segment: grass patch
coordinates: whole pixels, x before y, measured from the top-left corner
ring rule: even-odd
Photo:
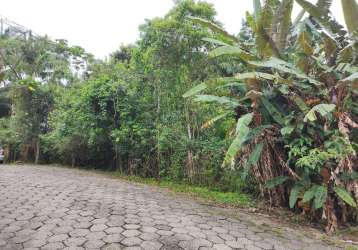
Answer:
[[[166,180],[161,180],[159,181],[155,179],[145,178],[140,177],[136,176],[125,176],[118,172],[114,172],[109,174],[118,178],[125,179],[129,181],[162,187],[162,188],[166,188],[176,193],[187,194],[193,197],[203,199],[215,203],[216,205],[238,207],[254,207],[255,205],[254,201],[251,196],[245,193],[233,192],[223,192],[210,190],[208,187],[198,186],[191,185],[186,183],[180,183],[172,181]]]

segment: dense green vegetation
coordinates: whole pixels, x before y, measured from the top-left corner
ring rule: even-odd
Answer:
[[[221,200],[242,199],[238,192],[249,191],[267,199],[271,206],[286,206],[295,211],[309,213],[314,220],[326,220],[328,233],[336,230],[340,223],[356,222],[358,194],[357,172],[358,122],[358,34],[358,7],[355,0],[341,0],[348,31],[335,21],[329,10],[331,0],[319,0],[316,5],[304,0],[295,0],[303,9],[298,18],[291,18],[294,0],[253,0],[255,13],[248,13],[238,35],[229,35],[216,19],[214,8],[209,3],[180,0],[165,17],[146,21],[140,28],[140,37],[135,44],[121,47],[105,61],[96,60],[79,47],[70,47],[64,40],[52,41],[46,38],[3,35],[0,40],[0,79],[2,83],[0,102],[0,141],[7,150],[7,161],[19,161],[42,163],[56,162],[79,167],[93,166],[99,169],[118,171],[122,174],[139,176],[163,181],[168,180],[199,185],[205,188],[190,187],[188,192],[200,193],[204,196],[221,196],[214,191],[232,192]],[[185,186],[181,185],[176,188],[181,191]]]

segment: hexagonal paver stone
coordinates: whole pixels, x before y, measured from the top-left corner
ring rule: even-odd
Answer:
[[[122,226],[124,227],[124,228],[128,230],[133,229],[134,230],[135,229],[139,229],[140,227],[140,225],[136,224],[126,224]]]
[[[55,228],[51,231],[55,234],[66,234],[74,230],[74,228],[70,226],[62,226]]]
[[[253,245],[250,245],[248,246],[244,249],[251,250],[261,250],[263,249]],[[285,250],[290,248],[288,247],[284,248]],[[316,250],[318,249],[313,249]]]
[[[132,237],[137,236],[141,234],[140,231],[136,230],[126,230],[123,232],[121,233],[126,237]]]
[[[38,221],[39,222],[32,222],[27,226],[30,228],[34,230],[36,230],[43,226],[44,224],[42,222]]]
[[[232,250],[232,248],[224,244],[214,244],[213,248],[217,250]]]
[[[85,249],[86,248],[87,250],[87,248],[92,249],[99,249],[106,244],[101,240],[90,240],[88,241],[84,244]]]
[[[167,230],[168,231],[172,229],[172,227],[167,225],[159,224],[155,225],[156,228],[160,230]]]
[[[25,229],[21,230],[15,233],[17,237],[18,236],[29,236],[35,233],[36,233],[36,231],[31,229]]]
[[[179,246],[185,249],[199,249],[201,247],[211,247],[212,245],[212,243],[204,239],[196,239],[188,241],[183,241],[179,242]]]
[[[152,233],[158,231],[156,230],[159,230],[154,227],[147,226],[143,226],[141,229],[142,232],[147,232]]]
[[[139,219],[132,218],[128,218],[123,221],[127,224],[135,224],[140,223]]]
[[[160,237],[158,234],[154,233],[142,233],[139,237],[144,240],[150,241],[151,240],[156,239]]]
[[[104,230],[107,234],[112,234],[121,233],[125,230],[121,227],[110,227]]]
[[[124,250],[144,250],[140,247],[136,246],[130,246],[132,247],[126,247],[122,249]]]
[[[223,244],[224,242],[225,241],[216,235],[207,235],[207,240],[208,240],[216,244]]]
[[[92,232],[96,232],[103,231],[108,228],[105,224],[97,224],[93,225],[90,229]]]
[[[102,239],[107,235],[103,232],[91,232],[85,236],[87,239],[92,240],[97,240]]]
[[[72,246],[68,247],[66,247],[62,250],[85,250],[85,248],[77,246]]]
[[[82,237],[71,237],[64,241],[64,243],[65,245],[70,247],[71,246],[80,246],[84,244],[87,240],[86,238]]]
[[[80,229],[87,229],[91,227],[92,225],[92,223],[84,221],[82,222],[76,223],[72,225],[73,228]]]
[[[225,244],[228,245],[233,248],[243,248],[249,245],[253,245],[253,241],[250,240],[245,238],[238,238],[237,241],[226,241]]]
[[[7,244],[6,241],[2,240],[0,240],[0,247],[5,246]]]
[[[42,231],[37,231],[36,233],[31,236],[34,239],[46,239],[53,235],[54,234],[49,231],[40,230]]]
[[[182,250],[182,248],[177,245],[173,244],[172,245],[170,244],[166,244],[160,249],[163,250]]]
[[[68,236],[67,234],[59,234],[57,235],[51,236],[48,240],[48,242],[52,243],[53,242],[60,242],[65,240],[69,237]]]
[[[176,234],[173,236],[166,236],[167,239],[172,239],[170,240],[177,239],[178,243],[180,241],[187,241],[195,239],[191,236],[187,234]],[[163,237],[160,239],[164,239]]]
[[[273,244],[265,242],[266,241],[256,241],[258,242],[254,242],[254,245],[261,248],[262,249],[271,249],[273,248]],[[296,249],[300,249],[302,248],[301,246],[298,248]]]
[[[122,245],[121,244],[111,243],[113,244],[108,244],[102,247],[102,250],[120,250],[124,249]]]
[[[91,232],[87,229],[76,229],[74,230],[69,233],[71,235],[69,236],[76,237],[85,236]]]
[[[237,239],[235,237],[228,234],[218,234],[218,236],[226,241],[234,241]]]
[[[84,217],[90,216],[95,214],[95,212],[91,211],[84,211],[79,214]]]
[[[184,234],[189,233],[189,230],[185,229],[187,228],[180,227],[176,227],[171,230],[172,231],[176,233]]]
[[[125,224],[125,222],[121,219],[111,220],[111,219],[105,224],[108,225],[110,227],[117,227],[121,226]]]
[[[2,233],[9,233],[16,232],[21,230],[21,227],[19,226],[9,225],[11,226],[5,227],[2,231]]]
[[[213,227],[212,230],[218,233],[225,234],[229,231],[228,230],[222,227]]]
[[[155,241],[144,241],[143,243],[142,241],[141,247],[146,250],[160,250],[160,249],[163,245],[162,243]]]
[[[188,233],[195,238],[201,238],[205,239],[206,237],[206,235],[200,231],[195,231]]]
[[[174,234],[174,232],[172,231],[162,230],[158,230],[156,233],[163,236],[169,236]]]
[[[100,219],[95,219],[91,221],[91,223],[96,224],[105,224],[108,220],[105,218],[98,218]]]
[[[49,243],[45,245],[40,249],[44,250],[59,250],[64,248],[65,246],[60,242],[55,242],[53,243]]]
[[[19,217],[16,217],[16,220],[21,221],[28,221],[35,216],[32,214],[22,214],[24,215],[20,215]]]
[[[132,246],[139,245],[143,242],[142,241],[140,238],[136,237],[128,237],[130,238],[125,238],[121,243],[126,246]]]
[[[13,243],[20,244],[25,242],[31,239],[30,236],[17,236],[11,239],[11,240]]]
[[[47,242],[47,241],[42,239],[38,240],[34,239],[36,240],[30,240],[24,243],[23,244],[25,248],[36,248],[44,246]]]
[[[104,242],[109,243],[117,243],[121,242],[124,238],[124,236],[120,234],[112,234],[105,236],[103,239]]]

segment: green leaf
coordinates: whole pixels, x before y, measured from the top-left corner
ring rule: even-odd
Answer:
[[[256,165],[259,159],[260,159],[264,144],[262,143],[258,143],[260,144],[257,144],[253,151],[250,155],[250,156],[247,162],[244,167],[244,171],[242,175],[241,174],[243,180],[245,180],[251,167],[252,166]]]
[[[297,42],[297,43],[299,46],[307,56],[311,56],[313,54],[314,50],[314,49],[311,45],[311,39],[309,33],[307,31],[303,31],[298,35]]]
[[[284,117],[274,105],[267,99],[263,97],[261,98],[262,104],[263,104],[265,108],[276,122],[282,126],[285,126],[285,121]]]
[[[322,207],[326,200],[327,196],[327,188],[323,186],[318,186],[315,191],[315,198],[313,204],[314,209],[318,209]]]
[[[357,180],[358,178],[358,172],[343,172],[340,176],[340,178],[344,181]]]
[[[285,136],[289,135],[294,131],[295,127],[293,126],[285,126],[287,127],[283,127],[280,131],[283,136]]]
[[[309,108],[301,97],[297,95],[294,95],[289,97],[292,101],[294,101],[297,106],[298,106],[301,111],[305,113],[309,112]]]
[[[307,202],[311,201],[314,197],[315,196],[315,192],[318,187],[319,186],[315,185],[313,186],[308,190],[305,192],[303,197],[302,202],[306,203]]]
[[[336,34],[340,35],[344,35],[344,31],[342,26],[340,25],[333,19],[329,16],[329,12],[325,9],[320,8],[306,0],[295,0],[298,4],[314,18],[320,25],[323,28],[331,35],[336,35]]]
[[[322,85],[320,82],[308,76],[302,72],[299,71],[296,66],[293,65],[280,59],[273,57],[272,56],[269,60],[263,61],[250,61],[249,63],[256,66],[261,67],[269,68],[273,68],[283,72],[291,74],[297,77],[298,78],[307,80],[313,84],[318,85]]]
[[[263,148],[263,143],[259,143],[255,148],[250,156],[249,160],[247,161],[252,165],[256,165],[258,161],[260,158]]]
[[[325,186],[313,185],[309,190],[304,193],[303,200],[301,200],[305,203],[311,201],[313,198],[313,207],[314,209],[318,209],[322,207],[326,200],[327,196],[327,189]]]
[[[227,97],[222,97],[211,95],[196,95],[194,100],[198,102],[208,102],[206,103],[216,102],[223,105],[227,105],[232,107],[236,107],[240,106],[240,103],[234,99]]]
[[[342,81],[353,81],[357,79],[358,79],[358,72],[357,72],[355,73],[354,73],[351,75],[343,79]]]
[[[273,125],[262,125],[257,127],[256,127],[250,130],[249,134],[247,136],[247,141],[249,141],[255,138],[260,134],[266,129],[269,129],[273,127]]]
[[[182,97],[185,98],[190,97],[197,94],[198,93],[206,89],[207,87],[206,83],[202,83],[200,84],[195,86],[185,93],[184,93]]]
[[[279,75],[268,74],[270,73],[258,72],[247,72],[245,73],[240,73],[235,75],[235,79],[239,80],[250,79],[259,79],[270,80],[272,81],[281,83],[290,84],[291,82],[292,81],[281,78]]]
[[[232,83],[228,83],[221,86],[217,87],[217,89],[222,88],[227,88],[234,87],[245,88],[246,86],[246,84],[245,83],[235,82],[230,82]]]
[[[299,193],[302,189],[303,187],[299,185],[294,186],[291,190],[289,200],[289,207],[292,209],[295,205],[297,201]]]
[[[329,10],[332,4],[332,1],[334,0],[318,0],[317,3],[317,7],[325,12],[325,13],[329,13]]]
[[[211,126],[217,121],[222,119],[223,118],[224,118],[232,112],[226,112],[226,113],[219,115],[215,117],[204,123],[201,127],[203,129],[207,128]]]
[[[228,46],[230,45],[222,41],[212,38],[203,38],[202,40],[216,45],[224,46]]]
[[[253,0],[254,14],[256,20],[258,20],[261,10],[261,1],[259,0]]]
[[[293,0],[282,0],[277,12],[275,20],[273,27],[277,27],[277,31],[274,35],[275,38],[276,36],[275,43],[276,43],[279,50],[281,50],[285,48],[286,47],[287,39],[290,29],[291,23],[291,18],[293,6]]]
[[[248,127],[251,122],[253,118],[253,113],[249,113],[240,117],[238,120],[236,128],[236,134],[240,134],[240,133],[244,134],[248,134],[249,127]]]
[[[328,115],[329,113],[333,112],[333,111],[336,107],[336,105],[334,104],[319,104],[315,106],[305,115],[304,120],[304,122],[311,121],[311,122],[317,120],[316,112],[320,113],[320,115],[324,117]]]
[[[352,33],[358,30],[358,6],[356,2],[356,0],[341,0],[343,12],[347,28],[350,33]]]
[[[239,56],[242,60],[247,61],[256,59],[254,58],[256,57],[247,52],[243,50],[238,46],[221,46],[217,48],[211,51],[210,50],[209,56],[212,57],[218,57],[224,55],[235,55]]]
[[[253,113],[248,113],[239,118],[237,123],[236,132],[236,136],[226,153],[223,164],[223,166],[227,165],[230,163],[232,163],[236,156],[238,152],[246,141],[246,138],[250,131],[250,129],[248,126],[251,122],[253,118]]]
[[[235,42],[239,42],[239,39],[236,37],[230,34],[221,27],[218,25],[214,23],[204,19],[197,17],[187,17],[191,20],[196,23],[208,28],[217,33],[220,34],[226,38]]]
[[[335,188],[334,186],[334,190],[337,195],[345,202],[352,207],[356,207],[357,206],[356,203],[350,194],[344,189],[336,186]]]
[[[284,183],[285,182],[290,178],[286,176],[279,176],[277,177],[276,177],[266,182],[265,187],[269,189],[271,189]]]

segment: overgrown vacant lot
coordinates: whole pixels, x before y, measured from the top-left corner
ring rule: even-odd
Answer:
[[[61,249],[68,247],[67,249],[166,249],[170,250],[181,249],[221,249],[340,249],[322,241],[322,235],[315,231],[302,228],[290,228],[247,213],[243,211],[209,207],[192,200],[168,193],[165,189],[108,178],[103,175],[82,171],[47,166],[17,165],[5,165],[0,167],[0,249]]]
[[[158,183],[173,190],[188,193],[226,205],[241,205],[264,204],[268,213],[285,210],[289,215],[316,226],[329,237],[333,234],[358,230],[358,0],[235,0],[244,6],[249,2],[250,8],[233,34],[225,30],[212,3],[224,1],[175,0],[163,16],[149,19],[144,16],[133,43],[119,46],[101,60],[85,49],[66,40],[37,35],[31,29],[0,17],[0,162],[52,165],[57,164],[112,173],[130,180]],[[318,248],[309,238],[296,235],[297,229],[275,234],[275,226],[264,229],[251,224],[263,219],[257,214],[252,217],[239,210],[239,220],[231,221],[227,210],[221,218],[218,210],[202,206],[195,202],[164,194],[161,189],[127,183],[73,170],[39,167],[15,167],[5,166],[1,168],[2,191],[2,245],[10,248],[18,246],[60,246],[78,244],[87,248],[99,248],[112,241],[128,246],[134,244],[145,248],[184,248],[193,245],[203,249],[212,247],[221,249],[266,247],[301,248],[309,247]],[[133,1],[113,1],[123,10]],[[100,44],[107,40],[104,36],[91,32]],[[91,13],[83,9],[91,4],[86,2],[76,14]],[[142,0],[153,8],[160,1]],[[79,33],[97,29],[83,27]],[[99,0],[93,0],[100,7],[106,6]],[[107,25],[131,25],[111,22]],[[358,240],[348,234],[343,238]],[[81,18],[76,16],[75,27]],[[84,19],[81,25],[91,24]],[[122,38],[128,34],[116,34]]]

